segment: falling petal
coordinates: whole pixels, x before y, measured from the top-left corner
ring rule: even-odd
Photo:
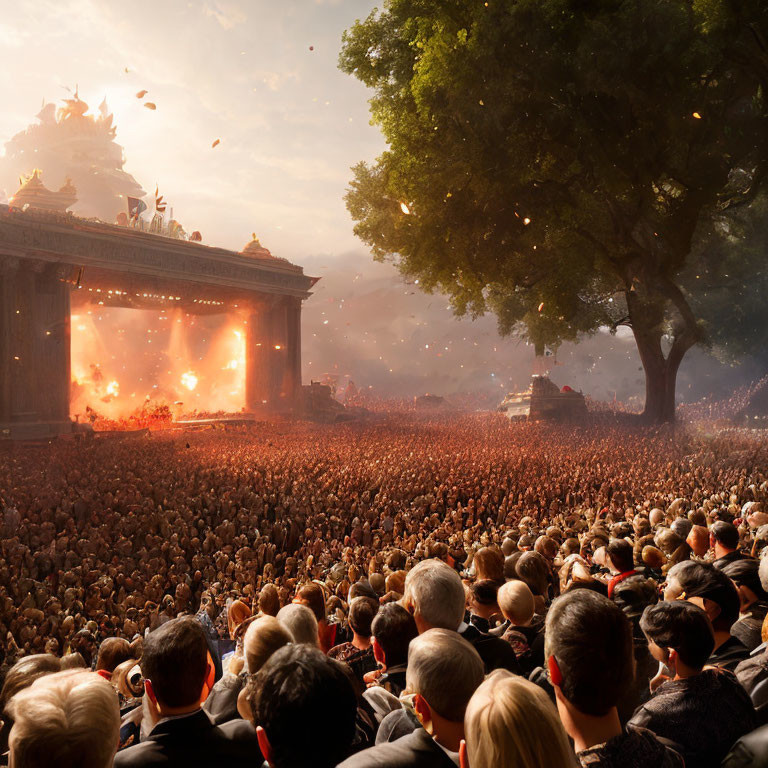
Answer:
[[[149,92],[145,89],[143,89],[136,93],[136,98],[140,99],[144,98],[144,96]]]
[[[212,148],[214,148],[220,144],[220,139],[215,139],[212,144]]]
[[[544,306],[544,302],[541,302],[538,307],[538,312],[542,312]]]
[[[409,207],[405,202],[401,202],[400,205],[401,211],[406,215],[410,215],[411,212]]]
[[[157,108],[155,103],[151,102],[145,102],[143,106],[149,109],[154,111]]]

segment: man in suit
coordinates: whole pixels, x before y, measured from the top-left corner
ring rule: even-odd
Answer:
[[[454,631],[443,629],[429,629],[411,642],[408,655],[407,678],[407,692],[412,695],[413,710],[421,726],[399,739],[364,750],[345,761],[339,768],[456,768],[459,762],[459,746],[464,736],[464,715],[468,702],[484,678],[484,665],[477,651]]]
[[[144,678],[150,713],[157,721],[147,740],[117,753],[114,763],[115,768],[148,768],[172,766],[187,768],[234,768],[259,765],[262,759],[256,734],[251,724],[243,720],[235,720],[217,727],[201,707],[213,683],[214,672],[204,631],[198,622],[188,616],[169,621],[147,636],[140,664]]]
[[[467,602],[464,587],[457,572],[440,559],[429,559],[421,562],[408,572],[405,583],[405,590],[402,603],[413,616],[420,634],[432,628],[443,628],[456,631],[476,649],[483,661],[486,673],[501,668],[520,675],[520,669],[513,648],[502,639],[484,633],[463,621]]]
[[[349,753],[355,734],[357,700],[349,675],[341,663],[328,658],[318,649],[305,644],[294,644],[282,648],[275,652],[257,674],[249,690],[249,701],[261,750],[270,768],[335,768]]]

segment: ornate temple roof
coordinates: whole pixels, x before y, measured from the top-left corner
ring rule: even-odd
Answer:
[[[41,179],[41,169],[34,169],[31,175],[23,179],[19,189],[10,201],[15,208],[29,208],[49,211],[64,212],[77,201],[77,191],[68,177],[66,183],[57,191],[53,191],[46,188]]]

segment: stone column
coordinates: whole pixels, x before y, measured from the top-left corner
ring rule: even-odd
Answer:
[[[67,422],[69,415],[70,383],[70,324],[69,285],[61,281],[57,266],[30,261],[15,262],[6,258],[0,266],[0,422]]]
[[[253,411],[280,412],[291,410],[295,407],[301,380],[300,357],[300,300],[289,297],[274,296],[268,298],[249,315],[246,341],[246,408]]]
[[[302,300],[297,297],[290,297],[287,301],[287,355],[285,375],[285,389],[292,408],[298,405],[302,380],[301,361],[301,318]]]

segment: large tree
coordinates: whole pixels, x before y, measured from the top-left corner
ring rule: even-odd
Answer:
[[[716,225],[733,207],[749,203],[764,183],[768,169],[768,4],[761,0],[389,0],[345,33],[339,66],[374,90],[370,110],[390,146],[374,165],[358,164],[346,199],[358,233],[378,259],[393,259],[405,276],[418,277],[423,289],[446,292],[458,313],[496,313],[502,333],[523,333],[540,349],[606,326],[630,325],[646,375],[646,417],[661,421],[674,419],[676,374],[686,351],[705,339],[706,329],[684,277],[703,250],[693,248],[698,231]]]

